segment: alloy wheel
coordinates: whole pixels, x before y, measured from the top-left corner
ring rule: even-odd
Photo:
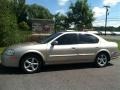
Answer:
[[[33,72],[37,70],[39,66],[39,62],[37,58],[33,57],[31,58],[29,58],[24,61],[24,69],[25,67],[26,71],[31,72]]]
[[[107,62],[108,62],[108,58],[106,54],[99,54],[97,58],[97,64],[99,67],[103,67],[106,66]]]

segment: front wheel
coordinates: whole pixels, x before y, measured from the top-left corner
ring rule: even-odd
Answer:
[[[40,59],[37,55],[29,55],[25,56],[22,60],[20,65],[22,70],[26,73],[30,73],[28,74],[32,73],[35,73],[39,71],[40,71],[42,64],[41,60]]]
[[[109,58],[107,54],[105,53],[102,53],[98,54],[96,58],[95,63],[97,67],[104,67],[108,64]]]

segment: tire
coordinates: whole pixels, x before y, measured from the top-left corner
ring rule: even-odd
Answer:
[[[30,55],[32,54],[25,56],[24,56],[21,61],[20,66],[23,72],[28,74],[35,73],[39,72],[41,69],[42,65],[42,61],[40,57],[36,55]]]
[[[105,67],[107,65],[110,58],[109,58],[108,54],[104,53],[99,53],[96,58],[95,63],[97,67]]]

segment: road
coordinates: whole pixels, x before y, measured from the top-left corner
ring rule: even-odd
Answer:
[[[118,59],[111,62],[107,67],[101,68],[96,68],[91,64],[78,64],[64,65],[60,65],[46,66],[44,67],[42,72],[41,73],[31,74],[23,74],[19,69],[15,68],[5,68],[1,66],[0,67],[0,90],[120,90],[120,58],[118,58]]]

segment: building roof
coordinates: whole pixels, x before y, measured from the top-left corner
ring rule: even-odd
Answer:
[[[35,18],[29,20],[33,22],[31,23],[53,23],[55,22],[51,19],[33,19]]]

